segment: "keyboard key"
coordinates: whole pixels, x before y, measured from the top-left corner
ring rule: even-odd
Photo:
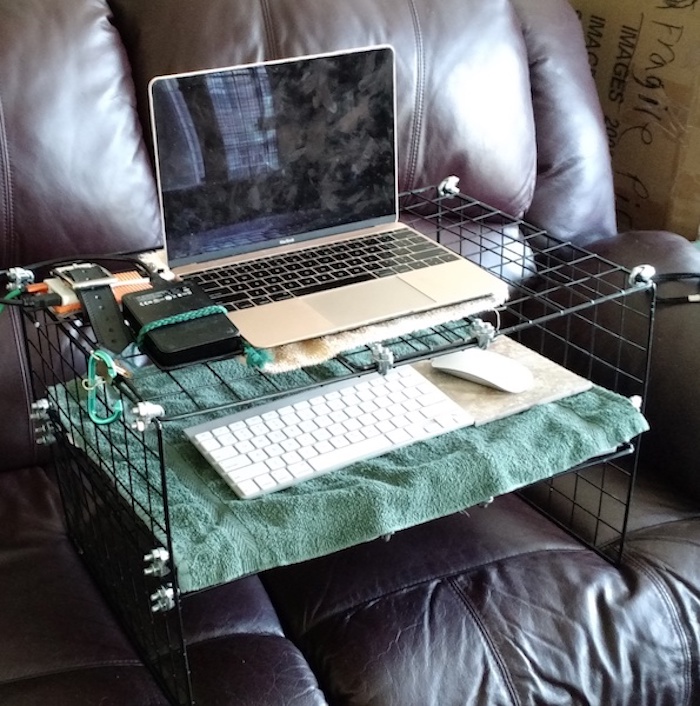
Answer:
[[[349,455],[346,449],[342,448],[340,449],[334,449],[311,459],[308,463],[317,471],[327,471],[348,464]],[[372,439],[368,439],[351,447],[360,455],[370,455],[375,456],[392,449],[392,443],[385,437],[381,436],[377,436]]]

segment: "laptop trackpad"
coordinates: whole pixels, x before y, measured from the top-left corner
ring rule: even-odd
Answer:
[[[396,316],[409,314],[415,311],[421,311],[434,305],[434,300],[396,277],[370,281],[336,290],[331,290],[311,295],[306,298],[307,303],[316,311],[338,327],[354,327],[389,319]]]

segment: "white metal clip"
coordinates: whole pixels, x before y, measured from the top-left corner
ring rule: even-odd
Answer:
[[[53,444],[56,440],[52,423],[48,413],[49,407],[49,401],[45,398],[41,398],[31,404],[29,417],[33,424],[35,443],[38,445],[48,445]]]

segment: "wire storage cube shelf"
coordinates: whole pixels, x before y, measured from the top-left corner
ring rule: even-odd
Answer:
[[[201,389],[192,387],[177,369],[168,372],[168,391],[145,399],[127,374],[117,376],[113,383],[86,390],[87,365],[97,345],[90,327],[77,315],[60,317],[47,310],[23,314],[26,346],[36,405],[35,414],[45,440],[51,444],[70,535],[88,567],[145,660],[175,704],[193,704],[183,611],[189,595],[181,593],[177,554],[174,550],[163,428],[171,420],[202,412]],[[401,220],[434,238],[508,282],[511,296],[504,305],[479,315],[479,320],[450,322],[383,342],[397,364],[411,363],[479,343],[477,330],[505,335],[590,380],[624,396],[645,395],[654,309],[653,284],[618,266],[466,196],[430,187],[401,195]],[[524,498],[595,550],[616,562],[621,558],[639,447],[631,444],[520,491]],[[294,382],[241,365],[239,376],[221,375],[215,364],[201,363],[207,386],[226,389],[227,411],[327,383],[329,374],[312,366],[296,372]],[[333,380],[354,377],[377,367],[376,349],[361,346],[334,359]],[[101,410],[125,410],[116,424],[94,423],[84,403],[89,394]],[[138,370],[144,361],[138,353],[119,362],[129,370]],[[174,413],[166,400],[178,401]]]

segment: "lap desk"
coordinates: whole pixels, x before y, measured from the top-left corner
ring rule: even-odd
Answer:
[[[645,420],[628,399],[591,384],[507,339],[499,338],[492,344],[530,365],[536,380],[533,390],[513,396],[431,371],[427,361],[415,365],[475,415],[478,424],[398,450],[257,499],[240,501],[183,435],[182,428],[207,420],[206,414],[180,419],[178,415],[194,411],[192,404],[208,409],[233,402],[214,378],[249,380],[254,387],[263,379],[233,358],[165,373],[150,366],[138,372],[132,382],[141,398],[162,405],[169,419],[162,426],[172,540],[181,591],[189,592],[230,581],[248,574],[317,557],[458,511],[564,471],[624,444],[648,428]],[[144,473],[154,485],[159,482],[158,433],[154,424],[143,433],[150,457],[139,475],[130,473],[127,462],[131,435],[96,426],[82,434],[76,431],[75,416],[84,418],[85,392],[79,379],[51,390],[74,445],[85,451],[98,466],[109,459],[111,475],[132,494],[132,507],[148,507],[147,489],[135,482]],[[184,398],[182,384],[197,392],[198,399]],[[334,373],[332,361],[324,364],[331,379]],[[150,508],[157,516],[164,508]]]

